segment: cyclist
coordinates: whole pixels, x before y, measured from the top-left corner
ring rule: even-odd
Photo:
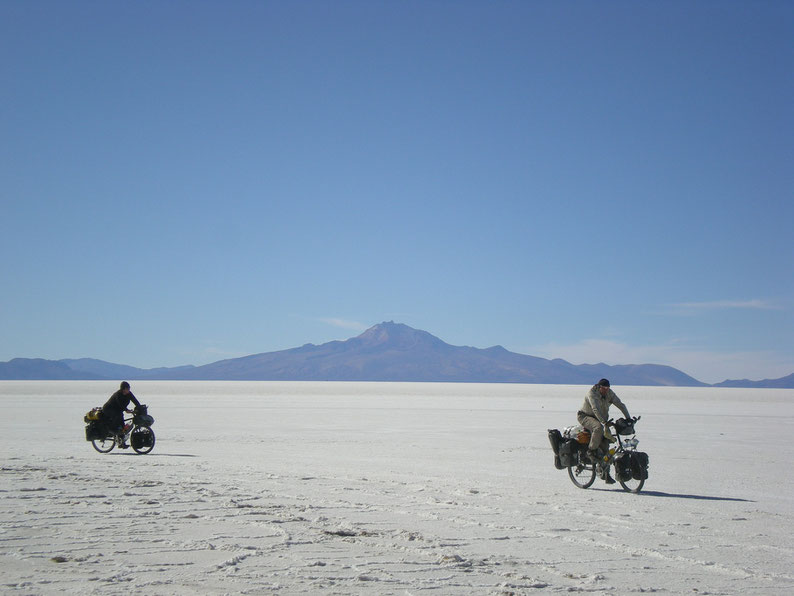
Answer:
[[[127,409],[131,401],[137,406],[141,406],[139,402],[131,391],[129,382],[123,381],[120,386],[120,389],[111,395],[102,408],[103,418],[108,427],[113,433],[117,435],[120,447],[125,448],[130,447],[124,441],[123,418],[123,414]]]
[[[588,456],[591,461],[600,463],[602,459],[602,454],[607,452],[609,442],[605,437],[606,431],[608,439],[612,438],[605,429],[605,425],[609,418],[608,412],[611,405],[617,406],[622,412],[626,419],[630,419],[629,411],[611,388],[608,379],[603,378],[590,389],[586,396],[582,407],[577,413],[577,421],[591,433],[588,449]],[[607,469],[602,475],[608,484],[614,483]]]

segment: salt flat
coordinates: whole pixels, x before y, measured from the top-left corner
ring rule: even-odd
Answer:
[[[132,390],[156,418],[157,446],[145,457],[124,450],[100,455],[84,440],[82,415],[93,406],[102,404],[118,384],[105,382],[28,382],[0,381],[2,471],[0,497],[0,592],[27,594],[543,594],[582,592],[597,594],[790,594],[794,589],[794,477],[789,442],[794,433],[794,390],[614,387],[634,415],[643,416],[637,427],[640,448],[650,454],[650,476],[641,495],[629,494],[599,481],[589,491],[575,488],[564,471],[555,470],[545,430],[572,424],[587,387],[579,386],[446,384],[135,382]]]

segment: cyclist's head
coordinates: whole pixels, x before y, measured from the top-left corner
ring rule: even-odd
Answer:
[[[122,390],[126,389],[128,390],[130,389],[130,385],[127,381],[123,381],[122,383],[121,381],[120,389]]]
[[[606,378],[602,378],[598,383],[599,386],[610,388],[610,382]]]

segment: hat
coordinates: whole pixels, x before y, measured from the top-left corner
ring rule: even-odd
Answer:
[[[598,383],[599,386],[608,387],[610,387],[610,382],[606,378],[602,378]]]

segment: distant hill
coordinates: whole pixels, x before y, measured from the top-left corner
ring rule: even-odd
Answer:
[[[753,381],[745,379],[741,380],[727,380],[714,385],[716,387],[754,388],[794,388],[794,372],[793,374],[777,379],[767,379],[759,381]]]
[[[683,386],[698,387],[707,385],[673,367],[650,364],[626,365],[587,364],[575,365],[561,359],[552,360],[511,352],[500,346],[483,349],[448,344],[427,332],[394,322],[384,322],[370,328],[358,336],[342,341],[333,341],[319,345],[307,344],[301,347],[225,360],[201,366],[143,369],[86,358],[55,361],[24,359],[16,359],[0,364],[0,379],[227,380],[338,381],[466,382],[560,384],[592,384],[602,377],[608,378],[616,385]],[[779,380],[758,382],[777,387],[794,387],[794,375]],[[746,386],[720,384],[717,386]]]
[[[190,365],[173,368],[164,368],[142,369],[130,366],[110,363],[105,361],[87,358],[81,359],[66,359],[57,361],[64,364],[74,371],[78,371],[104,379],[127,379],[154,378],[160,375],[176,373],[183,370],[189,370],[196,367]]]
[[[42,359],[15,358],[7,362],[0,363],[0,379],[9,380],[100,380],[104,377],[87,372],[72,369],[64,361],[54,361]]]
[[[176,373],[175,377],[202,380],[394,381],[574,384],[592,384],[603,376],[623,385],[666,385],[705,386],[699,381],[671,367],[654,365],[610,366],[603,364],[577,366],[560,359],[552,360],[514,353],[499,346],[483,349],[450,345],[427,332],[391,322],[374,326],[358,336],[344,341],[334,341],[320,345],[308,344],[298,348],[221,361]]]

